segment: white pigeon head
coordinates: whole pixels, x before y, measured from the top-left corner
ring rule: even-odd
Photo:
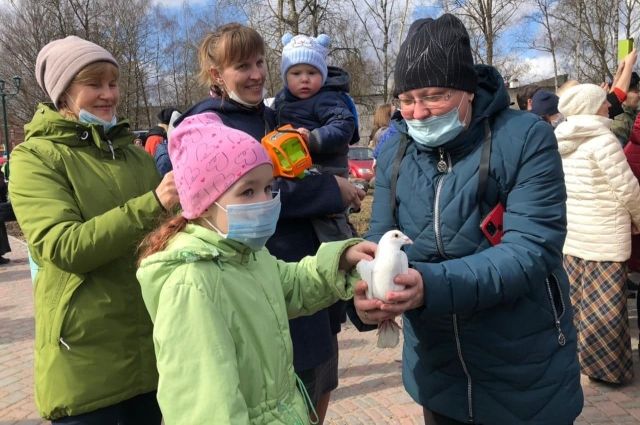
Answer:
[[[412,240],[399,230],[390,230],[385,233],[380,240],[378,245],[393,247],[398,250],[404,245],[413,244]]]

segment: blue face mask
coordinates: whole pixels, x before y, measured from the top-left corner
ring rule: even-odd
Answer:
[[[465,128],[465,124],[459,118],[459,108],[466,96],[464,94],[461,101],[457,107],[442,115],[434,116],[421,120],[405,120],[408,127],[408,133],[416,142],[424,146],[433,148],[442,146],[457,137]]]
[[[279,193],[272,199],[267,201],[249,204],[239,204],[229,205],[225,208],[216,203],[221,208],[227,213],[228,233],[225,234],[219,231],[210,221],[203,217],[206,222],[223,236],[228,239],[240,242],[247,246],[254,251],[258,251],[264,247],[267,241],[275,232],[281,208],[280,197]]]
[[[105,133],[118,123],[115,114],[110,121],[106,121],[87,111],[83,109],[80,109],[78,116],[79,121],[86,124],[92,124],[99,125],[103,126]]]

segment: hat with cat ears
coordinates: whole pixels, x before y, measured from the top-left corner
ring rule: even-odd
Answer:
[[[300,64],[308,64],[318,69],[322,76],[322,85],[326,80],[328,71],[327,70],[326,57],[328,53],[331,40],[329,36],[325,34],[321,34],[316,37],[312,37],[304,35],[298,35],[294,36],[287,32],[282,38],[283,48],[281,66],[281,76],[286,86],[286,72],[293,66]]]

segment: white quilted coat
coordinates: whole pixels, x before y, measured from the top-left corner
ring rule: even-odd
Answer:
[[[620,143],[610,130],[611,120],[602,116],[590,115],[569,116],[555,131],[563,164],[567,191],[567,236],[562,253],[593,261],[607,261],[624,262],[631,256],[631,221],[640,229],[640,187],[627,162]]]

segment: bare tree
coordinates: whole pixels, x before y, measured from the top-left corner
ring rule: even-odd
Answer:
[[[622,24],[624,30],[625,38],[632,38],[632,30],[637,30],[639,25],[640,17],[638,11],[638,5],[640,2],[637,0],[621,0],[620,3],[620,20]]]
[[[355,15],[360,23],[368,44],[376,60],[376,64],[380,71],[381,75],[377,82],[376,86],[381,87],[384,101],[389,101],[391,96],[390,88],[394,62],[397,51],[392,43],[394,38],[403,39],[405,23],[411,3],[407,0],[349,0]]]
[[[536,10],[526,18],[527,21],[538,25],[540,29],[540,35],[536,35],[530,42],[528,46],[533,49],[551,54],[553,65],[554,81],[556,91],[558,87],[558,70],[556,41],[558,34],[555,30],[557,26],[557,21],[553,18],[552,13],[553,9],[557,6],[559,0],[532,0],[536,7]]]
[[[331,64],[342,67],[349,72],[352,78],[351,93],[355,94],[365,86],[370,89],[372,80],[368,76],[375,72],[370,62],[365,64],[366,55],[363,48],[366,42],[360,25],[354,25],[354,17],[346,13],[343,2],[324,0],[228,0],[223,4],[227,7],[232,5],[242,11],[244,20],[261,34],[267,47],[266,57],[265,57],[268,73],[266,88],[272,96],[282,88],[282,82],[279,71],[282,46],[281,37],[287,32],[316,36],[321,33],[329,35],[332,41],[329,59]]]
[[[461,17],[466,24],[472,39],[476,61],[485,63],[489,65],[493,65],[496,42],[505,30],[514,23],[513,19],[523,2],[516,0],[442,0],[442,8]]]
[[[551,16],[559,23],[557,27],[559,35],[557,48],[564,53],[566,59],[571,62],[573,73],[578,79],[595,82],[599,82],[612,79],[617,63],[617,43],[620,23],[619,0],[561,0]]]

